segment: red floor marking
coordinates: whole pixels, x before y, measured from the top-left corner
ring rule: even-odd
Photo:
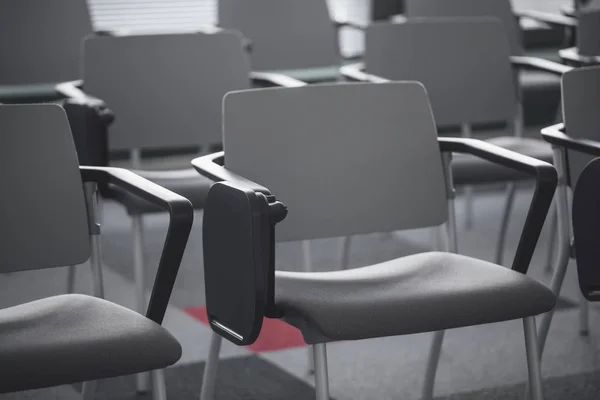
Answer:
[[[298,347],[306,346],[300,331],[296,328],[280,320],[265,318],[263,321],[262,330],[256,342],[248,347],[252,351],[259,353]],[[208,319],[205,307],[192,307],[185,309],[185,312],[196,319],[207,325],[208,325]]]

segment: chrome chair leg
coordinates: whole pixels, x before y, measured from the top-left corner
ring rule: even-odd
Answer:
[[[474,222],[474,211],[473,186],[467,186],[464,188],[465,212],[465,230],[471,230],[473,226]]]
[[[445,331],[436,331],[434,333],[432,343],[430,349],[424,380],[422,392],[422,400],[432,400],[433,398],[436,375],[442,348]]]
[[[326,348],[326,343],[320,343],[312,346],[315,369],[315,378],[316,400],[330,400],[329,388],[327,359]]]
[[[312,264],[311,243],[309,240],[302,241],[303,262],[304,272],[312,272]],[[314,362],[313,353],[309,346],[307,357],[307,375],[313,375],[315,370]]]
[[[152,396],[153,400],[167,400],[167,396],[166,385],[165,381],[164,370],[155,370],[151,372],[151,378],[153,386],[153,391]]]
[[[342,244],[341,265],[341,269],[343,270],[348,269],[349,265],[352,240],[352,236],[347,236],[343,238],[342,239]]]
[[[211,340],[208,357],[205,365],[200,396],[200,400],[213,400],[219,359],[219,355],[223,338],[214,332],[212,332]]]
[[[143,316],[146,312],[147,305],[145,293],[145,268],[144,249],[143,226],[143,219],[141,215],[133,215],[132,220],[133,260],[134,268],[134,284],[135,310]],[[150,373],[141,373],[136,375],[136,388],[138,393],[145,393],[149,391],[150,381]]]
[[[75,292],[75,283],[76,271],[75,266],[72,265],[67,267],[67,289],[66,293],[71,294]]]
[[[496,248],[495,263],[499,265],[502,265],[508,228],[513,205],[516,193],[516,183],[512,182],[507,184],[505,203],[501,224],[501,228],[499,233],[498,240]]]
[[[556,211],[552,211],[550,217],[550,226],[547,257],[545,268],[545,273],[552,273],[556,254],[555,244],[557,241],[557,219],[558,219]],[[555,210],[555,207],[551,206],[551,210]]]
[[[537,340],[537,335],[535,317],[525,317],[523,321],[527,359],[529,380],[528,384],[529,392],[532,400],[543,400],[543,392],[541,372],[541,363],[539,350],[539,346]]]
[[[93,400],[95,396],[97,388],[97,381],[87,381],[83,383],[82,387],[81,400]]]
[[[557,249],[554,270],[550,284],[550,288],[555,295],[558,296],[562,287],[570,257],[570,240],[571,242],[570,227],[571,219],[568,204],[568,194],[566,185],[565,166],[566,161],[562,150],[554,149],[554,164],[559,174],[559,183],[555,193],[555,200],[556,206],[558,239],[556,243]],[[538,329],[538,343],[540,356],[542,355],[554,313],[554,309],[541,316]]]
[[[587,300],[580,291],[579,294],[580,307],[579,308],[580,332],[580,336],[589,336],[589,304]]]

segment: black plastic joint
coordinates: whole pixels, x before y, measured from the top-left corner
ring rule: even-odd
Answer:
[[[287,217],[288,211],[287,207],[279,201],[275,201],[273,202],[269,202],[269,215],[271,223],[274,225],[282,221]]]

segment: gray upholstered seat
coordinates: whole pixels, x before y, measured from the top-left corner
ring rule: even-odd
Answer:
[[[129,309],[95,297],[71,294],[51,297],[0,310],[0,374],[2,378],[2,391],[9,392],[130,374],[137,372],[164,368],[174,363],[180,358],[182,350],[177,340],[162,326]]]
[[[275,304],[285,311],[285,320],[302,329],[308,344],[325,340],[351,340],[434,331],[485,323],[504,321],[543,313],[552,309],[555,303],[555,296],[548,288],[526,275],[485,261],[451,253],[429,252],[401,258],[357,269],[314,273],[276,271]],[[310,337],[316,332],[323,334],[321,338]],[[304,329],[309,322],[310,329]]]
[[[206,201],[208,191],[213,183],[212,181],[199,175],[194,169],[190,168],[189,169],[156,171],[146,170],[134,170],[135,173],[188,199],[196,209],[202,209]],[[159,212],[160,209],[138,197],[127,192],[121,191],[116,191],[116,197],[127,209],[130,214],[143,214],[153,212]]]
[[[454,181],[457,185],[490,183],[519,180],[530,180],[531,178],[524,174],[513,170],[470,155],[465,155],[459,154],[454,157],[452,163],[452,168]],[[548,143],[540,139],[515,137],[513,136],[502,136],[486,140],[487,142],[509,150],[551,163],[552,161],[552,151],[551,147]]]

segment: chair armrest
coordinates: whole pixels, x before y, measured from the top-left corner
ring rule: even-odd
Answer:
[[[60,93],[56,91],[56,83],[31,83],[27,84],[0,84],[0,103],[16,104],[54,101],[62,99],[64,96]]]
[[[161,325],[165,314],[192,226],[194,215],[193,206],[189,200],[125,169],[108,167],[94,167],[82,166],[80,169],[83,182],[95,182],[106,185],[111,184],[142,198],[147,201],[167,211],[170,217],[169,225],[147,311],[145,316]]]
[[[390,80],[375,75],[369,74],[363,71],[364,67],[364,63],[357,63],[340,67],[340,74],[346,78],[353,81],[375,83],[385,83],[390,82]]]
[[[83,80],[76,80],[72,81],[58,83],[55,87],[55,90],[66,98],[77,100],[91,104],[105,104],[102,100],[95,97],[84,92],[83,87]]]
[[[340,29],[345,27],[350,28],[361,31],[365,31],[367,27],[367,26],[355,21],[342,20],[336,19],[332,19],[332,21],[336,29],[340,30]]]
[[[584,139],[579,139],[573,138],[564,133],[565,128],[563,123],[559,123],[545,128],[541,130],[542,137],[548,142],[554,146],[562,147],[566,149],[575,151],[594,156],[600,156],[600,142]]]
[[[556,14],[545,12],[533,10],[518,10],[520,11],[515,11],[515,15],[520,18],[526,17],[541,22],[545,23],[549,25],[557,27],[570,28],[575,28],[577,25],[577,19],[564,15],[560,14]]]
[[[574,66],[589,66],[596,65],[600,64],[600,56],[590,55],[584,55],[580,54],[577,47],[569,47],[571,48],[561,49],[558,53],[562,60]]]
[[[519,68],[530,69],[535,69],[561,75],[571,70],[572,67],[562,64],[548,60],[536,57],[522,56],[510,56],[510,60],[513,65]]]
[[[306,83],[292,77],[282,74],[272,72],[268,72],[250,71],[250,78],[255,82],[267,83],[274,86],[285,87],[298,87],[305,86]]]
[[[247,188],[255,192],[270,196],[271,194],[268,189],[237,174],[228,170],[224,166],[225,159],[223,151],[196,158],[191,161],[192,166],[202,175],[216,182],[225,181],[229,182],[237,186]]]
[[[536,181],[536,186],[513,262],[512,269],[525,274],[528,269],[557,186],[557,170],[550,164],[476,139],[458,138],[438,138],[440,146],[442,152],[448,152],[467,153],[486,160],[532,176]]]

